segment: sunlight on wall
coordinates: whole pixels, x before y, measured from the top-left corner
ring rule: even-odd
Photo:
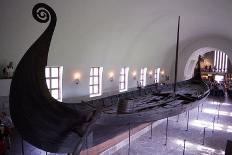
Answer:
[[[215,101],[214,101],[210,101],[206,103],[208,103],[214,105],[218,105],[220,103]],[[219,105],[226,106],[231,106],[231,104],[227,103],[222,103]]]
[[[204,121],[202,120],[193,120],[190,124],[197,127],[202,127],[202,128],[206,127],[208,129],[213,129],[213,122]],[[222,124],[214,123],[214,129],[217,130],[224,130],[222,129],[226,127]]]
[[[218,110],[215,109],[205,108],[204,107],[203,112],[206,113],[214,115],[218,115]],[[223,111],[219,111],[219,115],[225,116],[229,116],[232,117],[232,112]]]
[[[212,129],[221,131],[230,132],[231,134],[232,130],[232,126],[231,125],[227,125],[216,123],[214,123],[214,128],[213,126],[213,122],[211,122],[200,120],[193,120],[191,123],[191,125],[198,127],[204,128],[205,127],[208,129]]]
[[[210,154],[214,153],[220,155],[224,155],[225,153],[224,151],[220,150],[216,150],[212,148],[205,146],[197,144],[192,143],[188,141],[186,141],[185,144],[186,150],[189,149],[201,151],[204,155],[206,153],[207,155]],[[181,145],[183,148],[184,144],[184,140],[177,139],[176,141],[175,139],[175,142],[177,145]]]

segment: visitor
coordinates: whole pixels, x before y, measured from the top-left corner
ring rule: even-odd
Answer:
[[[6,140],[8,136],[9,135],[7,131],[7,127],[5,126],[4,125],[1,121],[0,119],[0,155],[5,155],[6,153],[8,144]]]
[[[0,113],[0,119],[3,125],[7,127],[8,128],[8,132],[11,133],[12,131],[12,129],[14,126],[10,117],[8,116],[7,115],[5,112],[1,112],[3,113]]]
[[[6,78],[12,78],[14,70],[13,66],[13,62],[10,62],[9,65],[8,65],[4,68],[3,69],[3,76]]]

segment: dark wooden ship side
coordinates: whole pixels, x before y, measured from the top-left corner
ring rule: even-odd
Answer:
[[[46,30],[28,50],[19,63],[15,71],[12,81],[10,91],[10,111],[13,122],[16,128],[25,140],[38,148],[51,152],[72,152],[75,148],[80,151],[83,139],[88,132],[95,119],[96,119],[97,113],[96,109],[81,103],[75,106],[76,110],[70,106],[66,106],[66,104],[60,102],[51,97],[46,84],[45,75],[45,69],[47,62],[47,58],[50,44],[56,23],[56,14],[48,5],[42,3],[35,5],[32,12],[34,17],[38,22],[43,23],[50,22]]]
[[[124,125],[132,123],[138,123],[151,122],[165,118],[177,115],[186,111],[194,108],[199,105],[201,101],[205,99],[209,94],[209,90],[207,85],[202,81],[200,81],[193,79],[177,83],[177,91],[174,96],[172,92],[173,88],[173,85],[160,86],[161,92],[157,93],[157,87],[153,86],[149,86],[141,90],[143,95],[139,96],[139,92],[137,91],[132,92],[128,92],[122,100],[124,104],[128,104],[125,109],[124,113],[118,113],[118,108],[117,104],[109,106],[105,106],[102,111],[101,116],[96,123],[100,124],[109,125]]]
[[[16,69],[12,80],[10,92],[10,110],[12,119],[15,126],[24,139],[36,147],[49,152],[58,153],[70,153],[74,152],[78,154],[80,152],[84,139],[92,127],[93,123],[108,124],[126,124],[135,121],[138,123],[148,122],[153,121],[178,114],[194,107],[198,104],[200,100],[206,98],[209,92],[208,88],[197,75],[192,79],[187,81],[181,82],[176,85],[176,92],[174,96],[171,91],[174,85],[158,86],[154,84],[141,89],[99,99],[75,104],[71,104],[60,102],[51,97],[46,84],[45,71],[50,44],[56,24],[56,14],[48,5],[41,3],[35,5],[32,12],[35,19],[41,23],[49,23],[48,27],[43,33],[27,51],[19,63]],[[123,105],[119,109],[117,108],[119,104]],[[183,92],[184,89],[188,89],[188,91]],[[118,104],[119,101],[124,103]],[[124,108],[125,103],[127,104]]]

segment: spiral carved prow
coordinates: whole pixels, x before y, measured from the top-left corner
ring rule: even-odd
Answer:
[[[56,21],[56,15],[53,9],[49,6],[43,3],[39,3],[37,4],[33,7],[32,14],[35,19],[36,20],[41,23],[47,23],[50,19],[54,21]]]
[[[49,152],[58,153],[63,153],[72,152],[76,146],[82,146],[82,136],[72,132],[72,128],[77,125],[81,126],[84,125],[82,118],[85,113],[79,106],[75,110],[64,103],[59,102],[52,98],[46,84],[45,71],[50,45],[55,28],[57,19],[55,13],[51,7],[43,3],[39,3],[34,6],[32,12],[34,19],[40,23],[49,23],[46,29],[30,47],[26,52],[16,67],[11,84],[9,101],[10,103],[10,113],[15,127],[23,138],[23,139],[38,148]]]

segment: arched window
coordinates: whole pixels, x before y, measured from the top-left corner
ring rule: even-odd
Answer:
[[[228,68],[228,58],[227,54],[226,54],[223,52],[216,50],[214,52],[214,67],[216,70],[214,71],[219,72],[227,72]]]

